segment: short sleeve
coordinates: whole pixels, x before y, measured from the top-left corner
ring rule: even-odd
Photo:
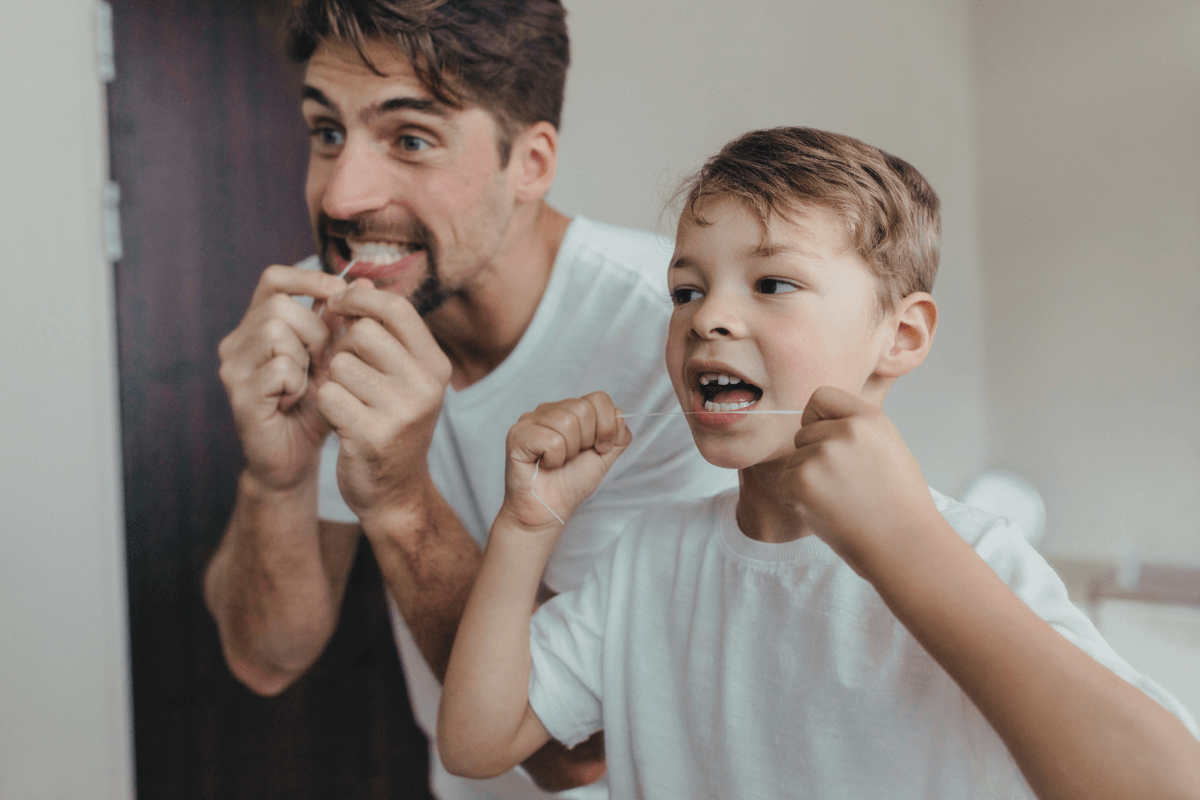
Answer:
[[[604,633],[615,547],[612,552],[600,559],[579,588],[556,596],[539,608],[530,621],[530,636],[532,663],[529,687],[529,703],[549,733],[568,747],[573,747],[603,727],[602,702],[602,677]]]
[[[996,517],[975,543],[975,549],[1026,604],[1066,638],[1123,679],[1141,690],[1182,721],[1195,737],[1200,738],[1196,723],[1186,708],[1161,686],[1136,670],[1115,652],[1084,613],[1070,601],[1063,581],[1039,553],[1030,545],[1016,526],[1006,519]]]

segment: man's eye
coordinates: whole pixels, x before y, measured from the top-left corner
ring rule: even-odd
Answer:
[[[700,298],[702,294],[699,290],[691,287],[681,287],[673,290],[671,294],[673,302],[676,306],[684,305]]]
[[[417,152],[425,149],[431,146],[428,141],[418,136],[412,135],[403,135],[398,138],[397,143],[402,150],[409,152]]]
[[[797,291],[799,287],[791,282],[779,279],[771,278],[764,278],[759,281],[758,286],[758,291],[765,294],[779,294]]]
[[[330,147],[340,147],[344,142],[344,134],[338,129],[331,127],[318,127],[311,130],[310,134],[316,142],[323,146]]]

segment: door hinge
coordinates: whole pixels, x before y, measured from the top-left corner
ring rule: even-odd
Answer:
[[[121,260],[123,256],[123,250],[120,221],[120,187],[115,181],[107,180],[104,186],[103,209],[103,220],[105,255],[109,263],[115,263]]]
[[[111,83],[115,77],[115,53],[113,29],[113,10],[111,4],[103,0],[99,0],[96,4],[95,22],[96,26],[96,57],[98,77],[102,83]]]

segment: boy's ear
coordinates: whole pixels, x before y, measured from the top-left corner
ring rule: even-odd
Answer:
[[[915,292],[901,299],[888,315],[885,323],[890,333],[877,365],[876,373],[882,377],[897,378],[913,370],[924,361],[930,349],[937,325],[938,313],[936,304],[931,295],[925,292]]]
[[[513,142],[509,166],[514,172],[518,202],[526,203],[538,201],[548,192],[555,176],[557,166],[558,132],[553,125],[546,121],[539,121],[520,133]]]

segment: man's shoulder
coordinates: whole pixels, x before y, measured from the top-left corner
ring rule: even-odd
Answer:
[[[673,241],[666,237],[649,232],[578,217],[574,217],[563,246],[570,259],[592,271],[599,269],[624,273],[632,278],[657,285],[665,282],[665,273],[673,248]]]

